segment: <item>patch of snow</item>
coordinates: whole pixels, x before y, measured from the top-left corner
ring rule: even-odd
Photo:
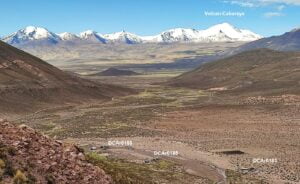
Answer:
[[[213,26],[207,29],[203,30],[180,28],[171,29],[163,32],[157,35],[151,36],[139,36],[135,34],[124,31],[108,34],[103,35],[92,30],[88,30],[81,33],[78,36],[74,34],[65,32],[66,33],[56,34],[51,32],[44,28],[39,27],[29,26],[14,33],[2,39],[9,44],[17,44],[30,41],[39,40],[48,40],[55,43],[60,41],[81,40],[93,42],[97,43],[125,43],[129,44],[142,43],[162,43],[185,42],[216,42],[239,41],[253,41],[262,38],[261,36],[248,30],[236,28],[228,23],[221,23]]]

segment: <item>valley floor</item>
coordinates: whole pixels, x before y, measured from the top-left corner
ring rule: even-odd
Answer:
[[[216,91],[206,91],[178,88],[163,87],[157,84],[173,76],[166,74],[154,74],[146,76],[118,77],[94,77],[93,80],[108,81],[115,84],[127,85],[141,90],[140,94],[113,99],[112,101],[100,104],[96,102],[87,104],[77,105],[70,104],[65,106],[46,109],[34,113],[11,118],[15,123],[24,123],[54,138],[77,144],[88,150],[100,155],[91,157],[94,162],[109,170],[110,174],[114,175],[111,170],[122,170],[128,178],[134,179],[138,178],[141,183],[258,183],[300,183],[300,101],[298,96],[285,96],[277,98],[293,98],[292,102],[284,99],[278,102],[254,100],[249,102],[248,97],[224,95],[220,94]],[[133,145],[125,146],[108,145],[113,141],[129,141]],[[155,155],[164,151],[166,155]],[[139,168],[140,172],[133,168]],[[111,160],[109,165],[107,160]]]

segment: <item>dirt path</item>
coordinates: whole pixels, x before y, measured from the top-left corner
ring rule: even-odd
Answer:
[[[165,140],[160,138],[130,137],[125,137],[112,140],[129,140],[133,142],[133,146],[131,148],[121,147],[112,147],[106,151],[116,157],[136,162],[142,163],[146,160],[151,160],[156,158],[160,158],[166,160],[174,162],[182,166],[187,173],[209,179],[215,182],[220,183],[225,183],[225,169],[234,167],[226,159],[221,157],[218,155],[198,150],[184,143],[168,140],[168,138]],[[107,145],[107,142],[113,139],[104,139],[98,138],[96,139],[69,139],[65,140],[66,142],[77,143],[83,146],[95,146],[99,148],[100,146]],[[178,151],[179,155],[175,156],[155,156],[153,151]]]

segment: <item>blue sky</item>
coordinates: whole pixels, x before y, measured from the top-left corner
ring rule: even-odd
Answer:
[[[300,0],[195,0],[25,0],[0,0],[1,5],[0,20],[0,35],[3,36],[30,25],[44,27],[54,32],[58,33],[66,31],[76,33],[89,29],[95,30],[101,33],[109,33],[124,30],[141,35],[152,35],[171,28],[179,27],[200,29],[204,29],[217,23],[227,22],[239,28],[249,29],[264,36],[276,35],[281,34],[296,27],[300,27]],[[242,12],[246,14],[240,17],[234,16],[205,16],[204,11],[211,12]]]

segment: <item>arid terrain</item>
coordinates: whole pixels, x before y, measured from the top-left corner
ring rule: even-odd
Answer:
[[[110,98],[105,100],[96,96],[88,100],[77,103],[71,100],[66,103],[50,103],[53,105],[42,105],[25,113],[6,111],[1,111],[1,117],[6,119],[15,124],[25,124],[34,129],[47,135],[55,140],[59,140],[69,145],[75,144],[84,152],[87,161],[100,167],[117,183],[176,183],[180,184],[191,183],[195,184],[220,183],[272,183],[300,183],[300,123],[299,74],[297,68],[299,61],[297,53],[289,54],[266,50],[261,50],[247,53],[215,63],[209,63],[188,73],[184,73],[188,69],[153,68],[149,70],[143,66],[130,65],[126,67],[133,69],[142,75],[123,76],[71,75],[71,71],[83,74],[88,74],[102,71],[112,66],[101,63],[101,67],[81,63],[77,65],[71,62],[61,67],[68,70],[70,74],[54,69],[59,74],[67,77],[67,84],[74,79],[79,80],[77,84],[80,90],[83,84],[99,86],[104,96]],[[67,97],[77,97],[78,91],[71,91]],[[279,63],[282,58],[286,59],[286,64]],[[17,97],[21,99],[24,93],[20,92]],[[50,87],[46,86],[42,89],[46,91]],[[267,77],[277,79],[272,81]],[[37,83],[44,81],[36,79]],[[55,92],[52,96],[61,94]],[[265,78],[266,71],[270,71]],[[51,75],[47,72],[46,78]],[[80,80],[76,77],[85,78]],[[248,62],[249,58],[253,63]],[[226,79],[230,75],[230,80]]]
[[[224,43],[207,43],[203,44],[191,43],[154,44],[136,44],[128,45],[124,44],[118,45],[109,45],[89,44],[75,47],[67,48],[62,45],[50,47],[27,47],[22,49],[45,60],[55,66],[66,71],[75,72],[84,75],[93,74],[105,70],[110,67],[127,68],[137,70],[137,72],[152,72],[166,68],[183,69],[188,70],[199,65],[203,61],[195,59],[201,57],[215,54],[231,48],[235,48],[245,43],[243,42],[228,42]]]
[[[299,148],[299,121],[300,101],[299,96],[290,95],[262,98],[238,98],[233,96],[218,94],[219,91],[164,87],[150,84],[165,81],[169,77],[158,77],[152,76],[111,77],[109,81],[115,84],[127,84],[131,86],[135,82],[139,84],[137,88],[144,91],[138,94],[114,99],[104,104],[93,103],[77,106],[63,106],[59,108],[49,108],[24,116],[11,119],[15,122],[27,124],[31,127],[41,131],[50,136],[68,142],[78,144],[88,150],[95,147],[94,152],[98,152],[106,159],[124,159],[145,168],[150,181],[162,183],[203,183],[232,181],[234,183],[282,183],[286,182],[299,183]],[[169,174],[157,175],[156,169],[151,168],[158,162],[156,158],[179,166],[168,165],[160,169]],[[109,146],[108,141],[132,141],[132,146]],[[160,156],[154,155],[154,151],[177,151],[179,155],[167,156]],[[277,163],[252,163],[255,158],[277,159]],[[141,177],[145,179],[145,175],[134,170],[126,174],[131,177]],[[96,77],[101,81],[108,80],[106,77]],[[130,168],[135,166],[127,163],[124,167]],[[118,164],[114,167],[123,167]]]
[[[1,1],[0,25],[0,184],[300,184],[300,0],[105,0],[9,0]]]

